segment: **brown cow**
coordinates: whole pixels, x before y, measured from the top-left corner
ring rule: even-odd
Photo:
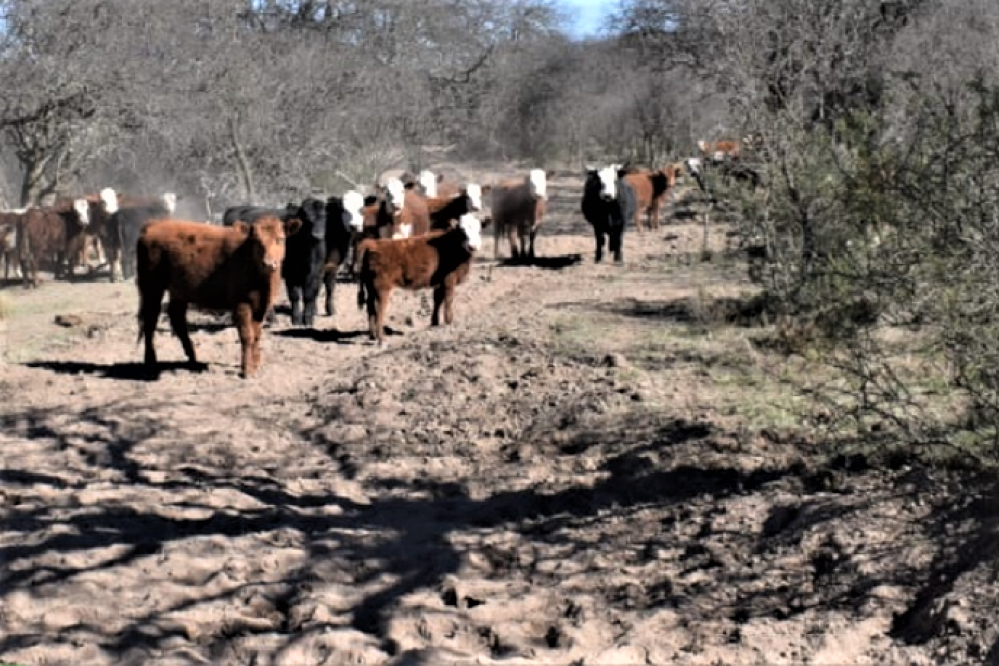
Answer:
[[[494,259],[498,259],[500,238],[505,232],[508,236],[512,259],[517,260],[532,260],[535,256],[535,240],[538,229],[542,223],[546,211],[547,189],[547,173],[541,169],[534,169],[525,177],[504,180],[492,187],[491,215],[494,226]],[[519,236],[519,248],[517,242]]]
[[[413,184],[404,185],[400,179],[391,179],[384,188],[377,214],[376,223],[380,237],[401,238],[424,234],[430,231],[430,220],[426,199],[416,191]]]
[[[145,339],[145,366],[155,372],[157,359],[153,342],[164,293],[170,292],[168,313],[172,330],[180,340],[189,363],[194,367],[199,367],[187,327],[186,315],[189,304],[210,310],[230,310],[238,329],[241,345],[240,376],[245,378],[253,375],[260,365],[262,324],[280,289],[281,267],[284,258],[286,234],[294,234],[302,224],[294,218],[285,223],[270,215],[250,225],[238,220],[232,227],[222,227],[196,222],[167,219],[153,219],[144,227],[137,243],[137,283],[140,300],[139,316],[140,324],[139,339]]]
[[[83,238],[83,233],[89,222],[89,205],[84,197],[72,200],[64,200],[53,206],[37,207],[29,207],[20,218],[17,231],[18,255],[21,266],[23,285],[27,287],[38,287],[38,268],[43,261],[54,261],[54,277],[60,278],[74,247],[78,248],[77,239]]]
[[[738,159],[740,155],[740,142],[727,140],[722,141],[710,142],[701,140],[696,143],[701,153],[703,158],[714,163],[720,163],[727,159]]]
[[[440,322],[440,307],[444,305],[444,320],[449,326],[453,321],[453,304],[456,286],[464,282],[469,274],[472,258],[481,244],[481,224],[478,217],[466,213],[455,227],[444,231],[434,231],[417,237],[398,239],[365,239],[358,247],[360,270],[358,285],[358,308],[367,307],[370,337],[380,345],[383,341],[385,320],[392,291],[398,287],[412,291],[433,288],[434,305],[430,325],[437,326]]]
[[[631,186],[634,192],[637,205],[633,222],[636,228],[640,232],[644,231],[643,216],[647,218],[649,229],[660,229],[660,211],[663,205],[668,199],[676,182],[678,173],[673,165],[668,165],[657,171],[641,170],[633,170],[624,176],[624,180]]]

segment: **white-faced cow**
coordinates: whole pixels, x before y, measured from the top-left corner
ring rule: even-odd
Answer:
[[[616,263],[623,262],[623,238],[626,222],[632,219],[637,210],[634,190],[624,177],[625,173],[620,166],[615,164],[600,169],[586,168],[584,190],[581,205],[583,216],[593,228],[596,242],[595,255],[595,263],[602,262],[605,240],[609,235],[609,249]]]

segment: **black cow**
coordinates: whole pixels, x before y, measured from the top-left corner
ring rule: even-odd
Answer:
[[[293,326],[313,326],[316,313],[316,303],[320,289],[326,252],[327,221],[325,201],[313,198],[308,198],[298,205],[290,203],[283,208],[269,208],[253,206],[236,206],[228,208],[223,215],[223,225],[230,226],[239,220],[252,224],[260,219],[272,216],[277,217],[287,224],[293,219],[301,221],[301,228],[297,233],[287,238],[285,256],[280,270],[291,306],[291,318]],[[273,320],[269,312],[267,320]]]
[[[600,170],[587,168],[581,207],[583,216],[593,228],[596,241],[595,262],[599,263],[602,259],[605,237],[609,235],[609,250],[613,253],[615,263],[623,262],[623,236],[626,222],[634,218],[637,208],[636,197],[632,186],[623,179],[627,172],[613,164]]]
[[[113,283],[116,278],[116,265],[120,270],[122,278],[127,280],[136,274],[136,247],[143,228],[152,219],[169,218],[175,210],[177,198],[174,194],[168,193],[158,197],[132,197],[118,196],[117,209],[107,218],[105,237],[101,239],[109,246],[105,248],[110,267],[110,279]]]
[[[352,190],[345,193],[342,198],[331,196],[326,201],[326,213],[329,225],[323,274],[323,280],[325,288],[325,315],[331,316],[335,315],[334,294],[337,274],[340,268],[347,260],[354,246],[355,237],[361,235],[363,227],[363,216],[362,209],[365,204],[364,196]]]

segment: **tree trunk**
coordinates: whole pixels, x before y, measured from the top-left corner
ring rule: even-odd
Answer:
[[[229,117],[228,123],[229,127],[230,137],[242,180],[246,195],[247,202],[251,204],[255,204],[255,189],[252,171],[244,150],[239,138],[238,125],[239,121],[238,114]]]

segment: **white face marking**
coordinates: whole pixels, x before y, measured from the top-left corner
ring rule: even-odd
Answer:
[[[396,213],[400,212],[403,207],[405,195],[405,188],[401,180],[394,178],[387,183],[385,195],[387,204],[391,212]]]
[[[79,218],[79,222],[81,226],[85,227],[89,225],[89,204],[85,198],[81,198],[73,200],[73,207]]]
[[[101,190],[99,195],[105,211],[109,215],[114,213],[118,210],[117,195],[113,188],[108,187]]]
[[[600,180],[600,194],[603,199],[608,200],[613,200],[617,198],[617,170],[614,164],[602,169],[597,172],[598,179]]]
[[[473,250],[478,250],[481,245],[481,222],[478,217],[470,213],[466,213],[460,217],[458,225],[465,233],[468,239],[466,244]]]
[[[482,208],[482,199],[481,186],[475,183],[468,183],[465,188],[465,192],[468,198],[469,206],[472,211],[480,211]]]
[[[690,173],[695,175],[700,172],[701,166],[701,162],[700,158],[693,157],[695,158],[687,158],[686,165]]]
[[[393,234],[392,239],[405,239],[410,237],[412,232],[412,224],[403,224],[399,226],[399,230]]]
[[[426,197],[437,197],[437,190],[436,186],[437,182],[435,174],[428,170],[422,170],[418,176],[418,181],[424,192]]]
[[[360,231],[363,227],[363,215],[361,211],[364,204],[364,197],[358,192],[354,190],[350,190],[343,194],[342,200],[343,206],[350,216],[350,227],[356,231]]]
[[[545,200],[547,197],[547,187],[545,170],[539,169],[532,169],[529,174],[529,180],[532,194],[535,198]]]
[[[162,195],[162,200],[164,205],[167,210],[168,214],[173,214],[176,208],[177,196],[175,193],[169,193],[169,192]]]

